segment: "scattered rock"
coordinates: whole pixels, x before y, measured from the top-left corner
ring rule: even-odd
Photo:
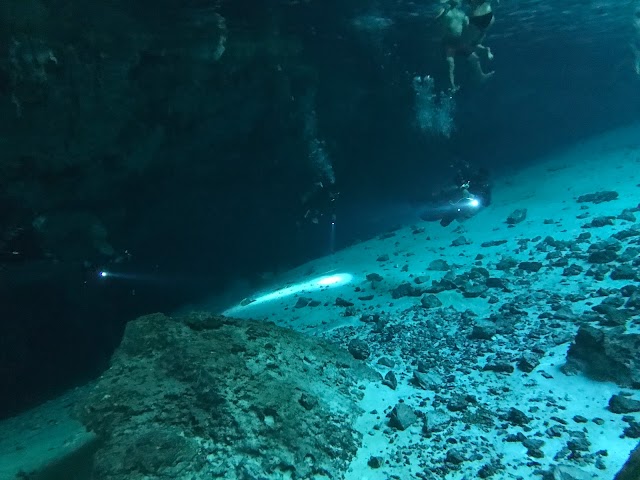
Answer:
[[[459,449],[455,448],[452,448],[448,450],[448,451],[445,458],[445,462],[450,463],[455,465],[459,465],[465,461],[464,455],[462,453]]]
[[[600,328],[590,325],[582,325],[567,353],[567,362],[561,368],[565,374],[573,374],[582,371],[596,380],[613,381],[624,387],[636,388],[640,387],[640,357],[638,353],[638,345],[640,345],[640,334],[626,334],[619,329]]]
[[[521,426],[527,425],[531,420],[526,414],[517,408],[511,407],[505,419],[511,423],[511,424]]]
[[[500,464],[489,463],[483,465],[478,472],[478,477],[484,479],[490,478],[497,474],[501,469]]]
[[[395,366],[395,362],[387,357],[383,357],[378,360],[377,364],[391,368],[394,368]]]
[[[335,301],[335,305],[339,307],[349,307],[354,306],[354,303],[344,299],[340,297],[337,297]]]
[[[535,261],[524,261],[526,262],[521,262],[518,264],[518,268],[522,270],[530,273],[534,273],[539,271],[542,267],[543,266],[541,262]]]
[[[459,236],[451,242],[451,246],[454,247],[469,245],[472,243],[470,240],[463,236]]]
[[[389,371],[385,376],[382,382],[385,385],[392,389],[392,390],[396,390],[398,383],[397,379],[395,375],[392,371]]]
[[[434,411],[430,411],[425,417],[423,428],[423,432],[430,434],[440,432],[444,430],[451,423],[452,419],[450,415],[446,412],[441,410],[436,410]]]
[[[421,297],[420,302],[422,306],[423,307],[429,309],[434,308],[438,308],[442,306],[442,303],[436,295],[430,294],[426,294]]]
[[[507,240],[496,240],[492,241],[483,242],[480,247],[488,248],[486,247],[491,247],[503,245],[503,244],[507,243]]]
[[[441,259],[437,259],[432,261],[427,268],[428,270],[435,271],[449,271],[451,267],[450,267],[446,261]]]
[[[637,273],[636,269],[632,266],[627,264],[623,264],[615,267],[611,274],[611,279],[616,280],[635,280],[637,277]]]
[[[601,216],[593,219],[587,224],[583,227],[590,228],[601,228],[601,227],[614,225],[614,221],[613,221],[615,217],[605,216]]]
[[[303,297],[299,297],[294,307],[295,309],[303,308],[309,305],[312,300],[311,298]]]
[[[606,249],[604,250],[600,250],[592,252],[587,259],[589,263],[598,264],[604,264],[612,262],[617,260],[618,255],[615,251]]]
[[[466,282],[458,288],[465,298],[475,298],[479,297],[487,292],[488,288],[484,283],[478,283]]]
[[[633,438],[635,439],[640,438],[640,423],[633,420],[628,421],[629,426],[624,429],[623,433],[625,437],[629,438]]]
[[[392,411],[390,415],[389,425],[394,428],[400,430],[405,430],[415,423],[418,419],[417,415],[414,412],[409,406],[404,403],[398,403]]]
[[[468,401],[464,396],[460,395],[455,395],[449,399],[446,406],[449,411],[454,412],[458,412],[466,410],[468,406]]]
[[[616,394],[611,397],[609,401],[608,408],[611,412],[618,414],[624,414],[636,412],[640,412],[640,401],[636,400],[624,395]]]
[[[574,453],[579,452],[589,452],[591,444],[586,437],[586,434],[581,431],[579,432],[572,432],[573,438],[567,442],[567,447],[570,451]]]
[[[506,220],[506,223],[510,225],[514,225],[520,223],[526,219],[527,215],[527,210],[528,209],[525,208],[521,209],[517,209],[513,211],[513,212],[509,214]]]
[[[494,324],[487,322],[482,323],[474,325],[471,333],[469,336],[470,339],[479,340],[491,340],[495,336],[497,332],[497,328]]]
[[[311,410],[317,406],[318,404],[318,399],[315,397],[307,393],[303,393],[298,400],[298,401],[302,407],[303,406],[306,410]]]
[[[514,368],[512,364],[502,361],[497,361],[493,362],[488,362],[483,368],[484,371],[493,371],[499,373],[506,373],[510,374],[514,372]]]
[[[533,353],[527,352],[520,357],[517,365],[520,370],[524,372],[529,373],[533,371],[539,364],[539,356]]]
[[[354,339],[349,342],[348,346],[348,350],[355,359],[360,360],[366,360],[370,355],[370,350],[368,345],[365,341],[358,339]]]
[[[412,383],[417,386],[421,388],[426,390],[439,391],[444,382],[441,376],[434,372],[429,372],[425,373],[415,370],[413,373]]]
[[[422,295],[423,289],[415,287],[411,283],[407,282],[403,282],[391,291],[392,298],[397,299],[408,296],[415,297]]]
[[[577,200],[578,203],[592,203],[597,204],[605,202],[612,201],[617,199],[619,195],[616,191],[600,191],[597,192],[579,196]]]

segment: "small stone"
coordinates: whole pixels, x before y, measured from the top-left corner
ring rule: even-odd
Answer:
[[[362,340],[354,339],[349,342],[348,346],[348,350],[355,359],[362,360],[366,360],[370,355],[370,350],[368,344]]]
[[[304,408],[307,410],[311,410],[318,405],[318,400],[314,397],[306,393],[303,393],[298,400],[299,404]]]
[[[475,325],[474,324],[471,334],[469,335],[469,339],[478,340],[490,340],[496,335],[497,331],[497,327],[489,322]]]
[[[351,302],[344,299],[340,297],[337,297],[335,301],[335,305],[339,307],[349,307],[354,306],[354,303]]]
[[[468,405],[464,397],[460,396],[454,396],[447,404],[447,408],[449,411],[456,412],[462,411],[466,409]]]
[[[517,365],[520,370],[527,373],[531,373],[539,364],[539,356],[530,352],[525,352],[519,360]]]
[[[531,420],[526,414],[517,408],[511,407],[508,414],[506,418],[509,422],[515,425],[522,426],[528,424]]]
[[[397,379],[395,375],[392,371],[389,371],[385,376],[382,382],[383,384],[387,386],[393,390],[396,390],[398,384]]]
[[[571,440],[567,442],[567,447],[573,452],[588,452],[591,444],[585,437],[579,437]]]
[[[308,306],[312,299],[305,297],[299,297],[294,307],[295,308],[297,309],[306,307],[307,306]]]
[[[637,422],[633,420],[629,421],[629,426],[625,428],[623,432],[625,436],[625,437],[632,438],[637,439],[635,438],[640,438],[640,423]]]
[[[518,268],[527,272],[532,273],[538,272],[542,267],[543,266],[541,262],[533,261],[527,261],[525,262],[521,262],[518,264]]]
[[[390,426],[398,430],[405,430],[413,424],[419,419],[414,412],[409,406],[404,403],[400,403],[396,405],[391,413],[389,423]]]
[[[506,373],[510,374],[514,372],[514,366],[507,362],[500,361],[496,362],[492,362],[488,363],[483,367],[483,371],[493,371],[499,373]]]
[[[378,365],[385,366],[390,368],[394,368],[395,366],[395,362],[387,357],[381,357],[377,362]]]
[[[438,391],[444,382],[441,376],[434,372],[421,372],[420,370],[416,370],[413,374],[412,383],[417,386],[423,389],[428,390]]]
[[[450,267],[446,261],[441,259],[437,259],[432,261],[427,268],[427,270],[436,271],[449,271]]]
[[[577,202],[580,203],[585,203],[585,202],[597,204],[605,202],[612,201],[618,198],[619,194],[614,191],[598,191],[598,192],[582,195],[578,197]]]
[[[517,209],[510,213],[506,219],[506,223],[510,225],[514,225],[520,223],[526,219],[527,215],[527,210],[528,209],[525,208],[521,209]]]
[[[451,246],[456,247],[467,245],[471,244],[472,242],[465,237],[463,236],[459,236],[451,242]]]
[[[422,296],[420,300],[422,307],[429,309],[434,308],[438,308],[442,306],[442,303],[436,295],[430,294],[426,294]]]
[[[445,460],[448,464],[449,463],[456,465],[459,465],[465,461],[465,459],[463,455],[458,449],[452,448],[447,453]]]

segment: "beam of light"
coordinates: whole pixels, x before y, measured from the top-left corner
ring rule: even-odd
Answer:
[[[134,281],[148,283],[167,283],[172,281],[176,281],[176,279],[171,277],[163,277],[155,274],[135,273],[114,271],[105,269],[97,271],[96,274],[101,280],[105,281],[109,280],[110,281]]]
[[[309,293],[316,291],[321,291],[346,285],[352,281],[353,275],[346,273],[338,273],[317,277],[313,279],[289,285],[274,291],[256,297],[252,297],[250,303],[235,306],[225,313],[229,313],[243,308],[276,300],[281,299],[298,294]]]

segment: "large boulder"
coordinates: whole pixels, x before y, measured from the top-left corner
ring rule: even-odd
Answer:
[[[593,378],[603,381],[613,381],[623,387],[640,388],[640,334],[624,333],[624,329],[616,328],[600,328],[589,325],[582,325],[579,330],[573,343],[568,350],[566,363],[563,367],[563,371],[569,374],[581,371]]]
[[[379,379],[379,375],[345,352],[322,342],[264,322],[237,320],[219,316],[197,315],[177,320],[157,313],[128,323],[123,341],[114,356],[110,367],[99,380],[78,412],[81,421],[104,441],[97,453],[93,480],[113,480],[169,478],[175,479],[210,478],[240,479],[251,478],[312,478],[321,471],[330,478],[342,478],[344,471],[360,445],[361,436],[352,426],[360,412],[357,401],[363,393],[357,388],[360,383]]]

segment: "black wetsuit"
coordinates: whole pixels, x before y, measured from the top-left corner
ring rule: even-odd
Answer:
[[[472,168],[468,163],[457,165],[453,186],[436,194],[430,203],[430,207],[419,216],[426,221],[440,221],[441,226],[447,226],[455,220],[463,220],[474,215],[481,209],[491,204],[491,186],[488,173],[485,169]],[[478,201],[478,205],[473,205],[466,200],[468,194]],[[464,189],[463,185],[469,185]]]

